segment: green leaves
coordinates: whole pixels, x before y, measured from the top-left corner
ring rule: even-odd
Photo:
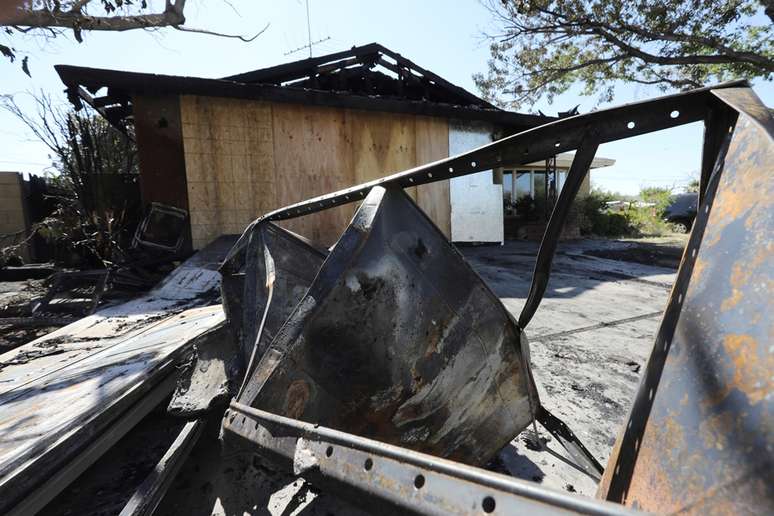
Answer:
[[[497,26],[496,36],[490,36],[490,58],[486,72],[474,75],[474,80],[485,98],[510,107],[533,104],[542,97],[550,101],[576,83],[581,84],[585,95],[599,95],[600,102],[612,99],[617,81],[657,85],[662,89],[687,89],[735,78],[763,77],[770,81],[774,72],[774,29],[761,14],[761,5],[755,0],[668,0],[664,1],[582,0],[489,0],[488,7]]]

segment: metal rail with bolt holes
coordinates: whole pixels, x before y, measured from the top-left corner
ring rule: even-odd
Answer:
[[[539,487],[535,484],[473,467],[343,432],[281,416],[232,402],[224,418],[224,427],[231,435],[254,444],[257,452],[274,464],[306,479],[316,485],[332,490],[354,504],[372,512],[388,514],[402,513],[449,515],[482,514],[580,514],[613,515],[630,514],[629,510],[617,504],[596,501],[585,497]]]

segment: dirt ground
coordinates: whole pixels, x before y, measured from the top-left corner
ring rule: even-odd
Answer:
[[[46,289],[44,285],[45,280],[28,280],[24,281],[10,281],[0,282],[0,312],[3,312],[3,317],[19,317],[29,315],[23,311],[34,299],[44,296]],[[0,354],[15,348],[49,333],[59,326],[23,326],[4,324],[0,323]]]
[[[649,355],[685,241],[681,238],[638,240],[581,240],[559,244],[545,298],[525,332],[530,340],[531,364],[542,402],[548,409],[567,423],[602,464],[606,464],[639,382],[640,373]],[[507,242],[504,246],[465,248],[463,252],[474,268],[501,299],[508,310],[517,318],[528,292],[537,244],[526,242]],[[548,441],[549,451],[535,451],[528,443],[529,431],[519,436],[499,456],[501,463],[511,475],[554,488],[594,496],[598,482],[566,463],[567,455],[558,443]],[[538,426],[542,439],[550,439],[550,435]],[[656,266],[652,263],[669,264],[673,267]]]

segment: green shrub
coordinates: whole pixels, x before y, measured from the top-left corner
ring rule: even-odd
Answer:
[[[625,212],[612,212],[607,207],[607,203],[621,197],[615,194],[593,188],[589,195],[578,200],[578,224],[582,235],[593,235],[611,237],[627,236],[632,234],[632,228],[629,220]]]
[[[597,189],[593,189],[588,196],[578,200],[578,215],[581,234],[608,237],[624,237],[657,236],[673,232],[672,226],[663,219],[665,211],[671,201],[672,193],[670,189],[658,187],[648,187],[641,190],[639,197],[644,203],[653,203],[653,206],[638,207],[632,204],[621,210],[612,210],[607,207],[607,203],[614,200],[625,200],[624,196]]]

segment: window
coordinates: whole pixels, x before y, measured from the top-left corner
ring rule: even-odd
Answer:
[[[515,199],[513,196],[513,175],[511,171],[503,171],[503,183],[502,181],[503,189],[503,196],[505,201],[510,202],[514,201]]]
[[[516,199],[526,196],[534,197],[534,184],[533,177],[534,173],[530,171],[518,171],[516,174],[516,178],[514,186],[516,191]]]

